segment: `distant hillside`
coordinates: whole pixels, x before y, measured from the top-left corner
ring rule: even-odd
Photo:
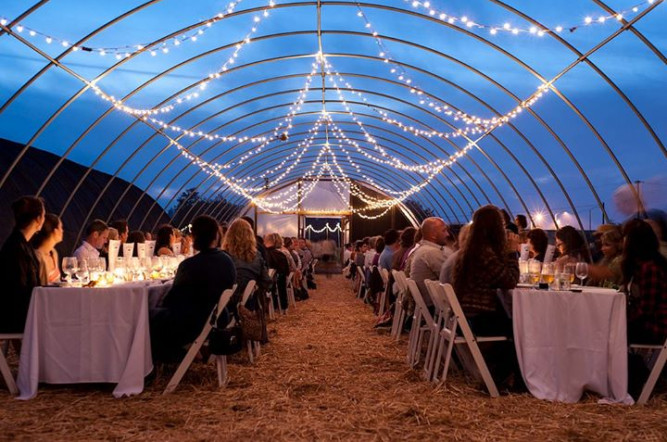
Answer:
[[[35,148],[30,148],[20,161],[0,191],[0,243],[8,236],[13,225],[11,204],[18,196],[35,194],[43,181],[60,159],[57,155]],[[106,221],[115,205],[120,200],[119,206],[112,215],[112,219],[127,218],[135,203],[141,198],[140,202],[129,219],[130,229],[138,229],[148,210],[150,212],[141,230],[147,230],[158,224],[169,221],[169,217],[157,203],[151,210],[154,200],[148,195],[142,196],[142,190],[117,177],[109,185],[89,219],[99,218]],[[68,256],[73,249],[77,234],[90,209],[111,179],[111,175],[93,170],[88,175],[70,203],[62,217],[65,228],[65,237],[63,243],[57,248]],[[57,169],[40,196],[46,201],[47,211],[58,214],[81,178],[86,174],[87,167],[66,159]],[[0,138],[0,175],[4,175],[24,147],[14,142]],[[125,196],[120,198],[127,189]]]

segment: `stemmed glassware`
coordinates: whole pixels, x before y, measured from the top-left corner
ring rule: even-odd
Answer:
[[[582,287],[584,284],[584,280],[587,278],[588,274],[588,264],[585,262],[580,262],[576,263],[575,271],[576,277],[580,279]]]
[[[75,272],[78,281],[83,285],[88,284],[89,280],[89,271],[87,263],[85,259],[78,260],[78,266]]]
[[[77,259],[74,257],[64,257],[62,260],[62,270],[65,276],[67,283],[72,283],[72,276],[77,270]]]

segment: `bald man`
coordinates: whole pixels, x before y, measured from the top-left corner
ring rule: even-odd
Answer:
[[[424,284],[424,280],[438,280],[442,266],[445,261],[454,251],[445,245],[448,234],[448,226],[441,218],[435,217],[429,217],[424,220],[421,225],[422,239],[418,248],[414,251],[411,263],[410,272],[410,276],[416,283],[427,305],[432,307],[433,303]]]

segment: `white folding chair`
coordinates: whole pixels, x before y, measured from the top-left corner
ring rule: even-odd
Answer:
[[[418,320],[413,323],[413,327],[416,331],[417,335],[412,339],[412,348],[407,349],[412,354],[409,358],[412,366],[418,365],[421,355],[422,341],[425,333],[429,333],[429,340],[426,353],[424,367],[424,371],[428,379],[429,376],[431,356],[438,331],[438,327],[434,317],[431,314],[415,281],[409,278],[407,280],[408,287],[415,301],[416,308],[419,312]],[[423,325],[420,323],[424,321]]]
[[[254,341],[248,340],[247,344],[250,363],[254,363],[254,358],[260,356],[261,349],[261,345],[259,341]],[[250,280],[247,284],[241,299],[241,304],[245,306],[253,292],[255,291],[256,287],[256,280]]]
[[[631,344],[629,348],[636,349],[654,350],[655,352],[651,360],[653,365],[648,378],[636,403],[642,405],[646,404],[665,366],[667,359],[667,338],[662,346],[658,345],[638,344]]]
[[[387,269],[383,268],[378,268],[383,281],[384,286],[384,290],[382,292],[380,299],[380,303],[378,311],[378,316],[383,316],[385,309],[385,304],[387,300],[388,296],[388,291],[392,289],[389,285],[389,273]]]
[[[357,266],[357,271],[358,277],[357,275],[358,287],[356,297],[360,299],[365,299],[366,281],[364,270],[362,266]]]
[[[269,319],[274,320],[275,318],[275,310],[273,300],[274,302],[271,290],[267,290],[266,295],[266,296],[268,300],[268,311]],[[271,269],[268,270],[268,274],[271,280],[275,282],[275,278],[276,269],[269,268]]]
[[[433,292],[445,305],[445,316],[442,320],[443,327],[440,332],[440,344],[434,361],[435,373],[433,377],[437,377],[437,373],[443,353],[445,358],[440,385],[445,383],[451,359],[453,345],[465,345],[469,349],[476,367],[480,374],[491,397],[498,397],[499,393],[477,343],[484,342],[497,342],[509,340],[506,336],[487,336],[483,337],[474,335],[469,325],[452,287],[450,284],[437,284]],[[462,336],[457,336],[457,329],[460,328]]]
[[[287,291],[288,305],[290,304],[294,307],[296,307],[296,300],[295,298],[293,282],[294,272],[290,272],[287,278]]]
[[[405,273],[401,271],[391,270],[398,289],[391,331],[391,336],[395,338],[398,341],[402,332],[403,325],[405,317],[405,311],[403,308],[402,299],[407,290],[407,283]]]
[[[198,353],[208,336],[212,328],[212,323],[216,322],[231,298],[237,287],[236,283],[232,288],[225,290],[221,295],[218,303],[213,309],[212,313],[207,318],[203,328],[200,334],[191,344],[184,358],[173,375],[163,393],[165,394],[173,392],[177,387]],[[215,355],[216,364],[218,379],[218,383],[220,387],[224,386],[227,381],[227,363],[225,355]]]
[[[8,345],[11,340],[21,340],[24,335],[17,333],[10,333],[6,334],[0,334],[0,341],[5,341],[2,349],[0,349],[0,371],[11,395],[17,395],[20,394],[6,359],[6,355],[8,351],[9,345]]]

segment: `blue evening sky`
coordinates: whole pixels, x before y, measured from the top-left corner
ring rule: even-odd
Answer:
[[[556,81],[553,90],[507,125],[496,129],[450,169],[445,170],[413,198],[452,222],[466,222],[477,205],[491,202],[518,214],[550,208],[566,218],[576,210],[586,228],[600,223],[601,212],[584,174],[614,221],[625,217],[613,206],[613,192],[627,180],[658,183],[656,205],[665,210],[667,158],[663,146],[667,133],[667,73],[664,62],[636,35],[626,31],[591,54],[590,60],[627,98],[622,97],[590,64],[579,63]],[[422,164],[446,157],[466,145],[465,139],[423,139],[382,121],[379,109],[404,124],[447,132],[465,125],[428,109],[390,70],[393,65],[378,58],[380,48],[370,32],[376,30],[389,57],[403,64],[405,72],[419,88],[450,106],[486,118],[508,112],[542,85],[540,78],[551,80],[578,59],[578,55],[594,48],[620,28],[616,19],[559,34],[571,49],[554,37],[500,32],[493,36],[485,29],[446,26],[439,20],[428,20],[428,10],[401,0],[362,2],[361,10],[373,26],[367,29],[354,2],[341,5],[322,3],[322,48],[332,66],[371,103],[343,89],[343,94],[356,118],[390,154],[409,164]],[[61,68],[52,67],[21,90],[49,62],[38,51],[57,58],[65,49],[56,41],[46,44],[44,35],[75,42],[127,12],[138,9],[82,43],[90,48],[144,45],[212,17],[227,8],[225,1],[113,1],[53,0],[34,11],[19,23],[44,34],[34,36],[12,29],[36,49],[5,33],[0,39],[0,137],[41,148],[130,181],[144,189],[167,209],[182,190],[197,185],[206,196],[221,194],[235,200],[242,200],[190,162],[163,136],[97,97],[83,82]],[[184,128],[224,135],[254,136],[269,135],[286,114],[304,83],[318,49],[317,10],[313,2],[276,1],[276,7],[258,25],[251,44],[243,47],[227,73],[200,92],[200,97],[157,117]],[[106,72],[97,84],[107,93],[121,98],[139,88],[126,103],[132,107],[151,108],[218,70],[233,53],[233,44],[244,38],[269,0],[245,0],[236,5],[236,13],[204,29],[195,42],[185,41],[154,57],[146,51],[120,63],[110,54],[71,52],[60,60],[66,68],[89,81]],[[586,16],[608,15],[593,1],[510,1],[504,4],[486,0],[434,0],[429,6],[441,13],[479,23],[528,29],[532,24],[513,12],[512,8],[548,27],[581,25]],[[272,141],[265,151],[229,172],[235,178],[255,177],[284,160],[306,136],[322,107],[322,78],[316,75],[287,142]],[[622,0],[606,1],[613,10],[654,8],[634,26],[664,57],[667,41],[665,4]],[[425,180],[425,175],[402,171],[369,160],[347,147],[359,169],[385,189],[402,190]],[[224,164],[257,147],[257,143],[220,142],[183,137],[181,144],[207,161]],[[326,92],[328,112],[343,131],[369,153],[378,154],[342,105],[334,89]],[[324,141],[323,132],[285,180],[296,179],[309,169]],[[1,1],[0,16],[11,21],[34,5],[34,1]],[[340,164],[352,178],[361,178],[338,146],[333,146]],[[386,6],[425,15],[421,17],[376,6]],[[645,119],[646,126],[629,104],[628,100]]]

